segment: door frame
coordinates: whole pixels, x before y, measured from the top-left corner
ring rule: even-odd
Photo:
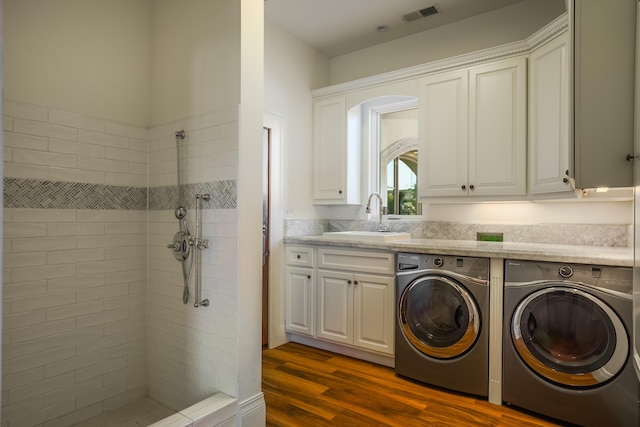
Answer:
[[[271,135],[271,165],[270,188],[271,200],[270,219],[271,225],[269,235],[269,303],[269,337],[268,342],[269,348],[274,348],[287,342],[284,318],[284,277],[282,273],[284,269],[284,209],[283,196],[285,192],[283,177],[283,119],[281,115],[271,112],[264,112],[263,127],[270,129]]]

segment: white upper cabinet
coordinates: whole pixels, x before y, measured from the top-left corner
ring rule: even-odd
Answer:
[[[347,131],[347,117],[344,95],[325,99],[315,100],[313,108],[314,112],[313,137],[314,150],[313,165],[313,199],[315,204],[341,205],[346,204],[360,204],[360,142],[357,137],[348,138]]]
[[[421,80],[419,130],[420,140],[419,189],[421,198],[471,196],[507,198],[526,195],[527,158],[526,154],[526,58],[512,58],[470,68],[426,77]]]
[[[544,194],[571,192],[572,188],[569,178],[571,153],[569,131],[569,106],[570,94],[569,79],[570,71],[568,34],[564,33],[531,53],[529,64],[529,137],[530,191],[532,196]]]
[[[468,72],[465,70],[434,75],[423,78],[420,85],[418,131],[420,138],[419,147],[418,186],[420,197],[435,197],[467,194],[465,190],[468,180]]]
[[[590,0],[572,0],[573,13],[570,17],[570,22],[573,26],[575,61],[574,65],[575,93],[574,111],[575,179],[577,188],[612,187],[628,187],[632,186],[633,168],[632,162],[626,160],[627,154],[633,154],[634,128],[635,33],[637,0],[618,0],[612,1]]]

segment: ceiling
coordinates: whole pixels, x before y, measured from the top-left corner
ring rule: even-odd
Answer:
[[[277,24],[307,44],[331,58],[426,30],[517,3],[524,0],[265,0],[265,19]],[[402,19],[404,15],[424,9],[434,5],[438,10],[437,14],[407,22]],[[381,32],[376,29],[381,26],[388,26],[388,30]]]

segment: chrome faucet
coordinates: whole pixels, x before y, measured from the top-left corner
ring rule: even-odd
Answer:
[[[388,226],[383,223],[383,217],[385,210],[383,204],[382,198],[379,193],[373,192],[375,193],[371,193],[368,199],[366,207],[366,213],[371,213],[370,204],[371,206],[371,201],[374,196],[378,198],[379,204],[378,208],[379,218],[379,222],[378,231],[383,232],[388,231]]]

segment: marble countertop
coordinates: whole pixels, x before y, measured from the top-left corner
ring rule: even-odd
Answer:
[[[506,242],[484,242],[465,240],[446,240],[413,238],[408,241],[403,241],[379,243],[354,240],[334,239],[324,236],[292,236],[284,238],[284,242],[288,244],[295,244],[321,246],[329,246],[381,250],[396,252],[428,253],[445,255],[474,256],[497,258],[576,263],[597,264],[633,267],[633,248],[628,247],[587,246]]]

